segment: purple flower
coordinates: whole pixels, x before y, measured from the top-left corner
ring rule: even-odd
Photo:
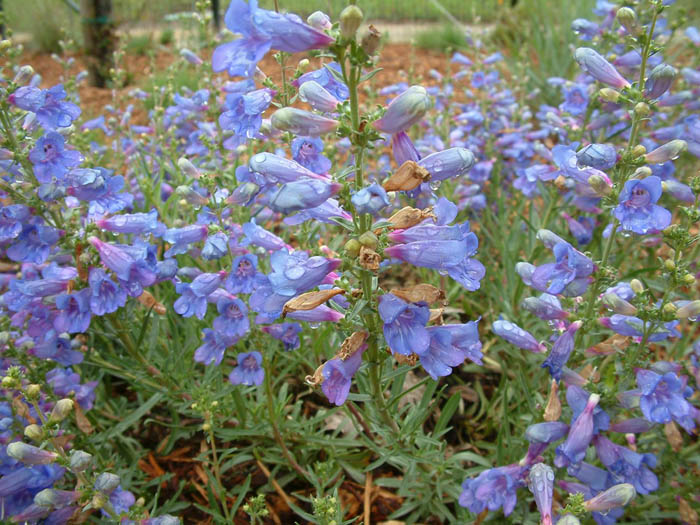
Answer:
[[[270,153],[265,152],[254,155],[249,162],[250,173],[246,173],[244,178],[240,166],[236,172],[236,177],[239,182],[253,182],[260,186],[300,181],[300,180],[317,179],[324,181],[329,181],[328,177],[324,175],[316,173],[298,162]]]
[[[641,396],[639,402],[642,413],[648,421],[656,423],[668,423],[673,420],[677,422],[690,433],[695,429],[694,415],[695,411],[692,406],[686,399],[693,391],[671,370],[662,375],[650,370],[639,369],[636,373],[637,382]]]
[[[50,359],[55,361],[64,366],[68,366],[81,363],[85,356],[80,352],[73,349],[70,340],[64,337],[58,337],[55,329],[50,329],[36,338],[36,346],[30,350],[30,354],[43,359]]]
[[[79,165],[82,161],[83,157],[79,151],[64,148],[65,142],[63,137],[59,133],[53,132],[49,132],[38,139],[35,146],[29,153],[29,159],[32,163],[34,167],[34,173],[38,181],[43,183],[47,183],[51,182],[53,178],[60,180],[64,179],[67,172],[71,169]]]
[[[586,408],[590,394],[581,387],[572,384],[567,387],[566,398],[567,402],[573,413],[572,419],[577,419]],[[593,411],[593,434],[596,435],[604,430],[608,430],[610,423],[610,416],[597,404]]]
[[[217,232],[207,237],[201,253],[202,257],[207,260],[212,260],[219,259],[229,253],[229,246],[228,248],[229,238],[225,232]]]
[[[631,231],[640,235],[662,231],[670,225],[672,217],[670,212],[664,208],[656,204],[662,193],[661,178],[652,175],[641,180],[635,179],[627,181],[619,197],[619,204],[614,211],[614,216],[620,221],[622,230]]]
[[[460,365],[468,358],[477,363],[481,364],[481,347],[475,322],[461,325],[448,325],[431,327],[427,329],[430,336],[430,343],[427,349],[419,354],[421,364],[434,380],[452,374],[452,368]]]
[[[171,228],[166,230],[162,237],[164,241],[168,242],[172,245],[164,254],[167,258],[176,255],[184,253],[188,250],[189,244],[201,241],[207,237],[208,229],[206,225],[201,225],[193,224],[179,228]]]
[[[495,511],[502,507],[505,517],[511,514],[517,502],[517,489],[523,485],[523,478],[527,469],[516,464],[494,468],[483,471],[478,477],[466,479],[462,485],[462,492],[459,498],[459,505],[467,508],[473,513],[478,514],[485,510]]]
[[[390,204],[390,202],[386,192],[380,185],[375,182],[370,185],[363,188],[351,196],[351,200],[358,214],[370,213],[374,215],[382,209]]]
[[[162,226],[158,221],[158,214],[157,210],[153,209],[147,213],[120,214],[109,218],[96,219],[95,224],[103,230],[126,234],[141,234],[155,232]]]
[[[54,320],[54,326],[59,332],[80,333],[87,331],[90,324],[92,313],[90,307],[91,291],[89,287],[70,294],[62,294],[56,297],[55,303],[58,310],[58,314]]]
[[[408,303],[392,294],[388,293],[379,297],[379,314],[384,323],[383,332],[388,345],[392,352],[404,355],[410,355],[414,353],[421,355],[428,351],[431,341],[431,337],[426,327],[430,316],[430,312],[427,304],[423,302],[417,303]],[[449,339],[447,345],[449,346]]]
[[[390,103],[384,116],[373,124],[375,128],[386,133],[393,134],[404,131],[414,124],[420,121],[428,110],[432,105],[431,100],[427,93],[426,89],[421,86],[411,86]]]
[[[528,311],[541,319],[549,321],[562,320],[567,318],[570,314],[566,310],[562,309],[559,299],[555,296],[545,293],[543,293],[539,298],[535,297],[529,297],[523,300],[522,307]]]
[[[363,344],[359,349],[345,359],[335,358],[328,361],[324,364],[322,371],[323,377],[323,381],[321,385],[322,390],[330,402],[340,407],[347,399],[351,385],[352,378],[362,363],[362,356],[368,345]]]
[[[584,458],[588,447],[593,436],[593,412],[599,401],[600,397],[595,394],[591,394],[583,411],[573,422],[570,428],[567,438],[563,444],[559,445],[556,449],[555,465],[560,468],[581,462]]]
[[[594,443],[598,457],[603,465],[609,470],[612,477],[616,483],[628,483],[633,484],[638,493],[646,495],[658,489],[658,478],[650,469],[656,467],[656,457],[652,454],[640,454],[622,446],[618,445],[599,435],[594,438]]]
[[[244,240],[241,243],[242,247],[250,244],[258,246],[270,251],[276,251],[285,248],[286,244],[283,240],[274,234],[268,231],[264,228],[256,224],[254,219],[251,219],[251,221],[242,225],[242,229],[245,236]]]
[[[586,85],[578,84],[567,85],[562,86],[562,92],[564,96],[564,102],[560,105],[561,110],[576,116],[584,114],[588,105],[589,99]]]
[[[44,225],[42,219],[31,219],[23,224],[21,233],[18,235],[13,243],[5,252],[8,258],[17,262],[30,262],[38,264],[44,263],[49,255],[51,249],[59,239],[61,235],[59,231],[49,226]]]
[[[566,242],[559,242],[554,246],[553,251],[556,259],[555,263],[547,263],[536,268],[532,276],[532,286],[538,290],[552,294],[559,294],[570,295],[571,291],[566,289],[569,284],[577,280],[583,280],[587,283],[587,278],[593,271],[595,267],[593,261]]]
[[[233,135],[225,139],[223,143],[225,148],[233,150],[250,139],[257,138],[262,121],[262,113],[270,106],[274,93],[271,89],[264,88],[246,93],[235,93],[227,95],[223,108],[225,109],[219,117],[219,124],[223,130],[232,131]]]
[[[203,273],[198,276],[190,283],[181,282],[176,284],[176,292],[182,295],[175,302],[173,306],[175,311],[184,317],[189,317],[196,315],[199,320],[203,319],[206,314],[207,308],[207,297],[213,293],[220,285],[223,277],[221,273]]]
[[[92,313],[99,316],[116,311],[119,308],[125,305],[127,296],[126,291],[116,282],[109,277],[104,270],[97,268],[92,268],[89,273],[90,297],[90,306]]]
[[[110,213],[115,213],[131,205],[134,198],[131,193],[121,192],[124,186],[124,180],[122,176],[111,176],[111,171],[99,167],[94,169],[86,168],[73,169],[69,174],[69,181],[71,186],[65,191],[78,199],[89,202],[89,217],[100,216]]]
[[[298,89],[299,97],[302,101],[307,102],[314,109],[321,112],[334,112],[340,102],[334,96],[318,83],[312,80],[313,81],[307,81],[301,84]]]
[[[392,149],[392,153],[396,162],[399,166],[409,160],[417,162],[421,159],[421,155],[417,150],[415,146],[406,132],[402,131],[401,132],[394,134],[391,139]]]
[[[319,69],[305,73],[291,83],[297,88],[304,83],[310,81],[315,81],[328,91],[332,96],[341,101],[346,100],[349,96],[349,90],[347,86],[336,78],[329,70],[333,70],[339,74],[341,73],[341,68],[338,63],[333,62],[325,64]]]
[[[84,410],[91,410],[96,396],[95,389],[97,385],[97,381],[93,381],[82,384],[80,382],[80,376],[69,368],[63,369],[59,368],[56,368],[46,373],[45,379],[57,396],[62,396],[75,395],[75,399]]]
[[[18,204],[0,207],[0,242],[2,242],[17,238],[22,231],[23,225],[31,216],[30,209],[26,206]]]
[[[315,173],[320,174],[328,173],[332,165],[331,161],[322,154],[323,150],[323,143],[320,138],[308,137],[298,137],[292,140],[291,147],[293,159],[303,167]]]
[[[337,193],[342,188],[342,184],[314,179],[303,179],[293,182],[285,183],[274,193],[270,197],[268,206],[275,211],[286,214],[291,212],[313,208],[321,205],[329,198]]]
[[[226,289],[233,294],[250,294],[255,288],[260,281],[260,275],[257,269],[257,257],[252,254],[244,254],[236,257],[233,261],[232,266],[232,270],[229,274],[225,283]]]
[[[254,351],[247,353],[239,353],[237,356],[237,366],[233,369],[229,375],[229,381],[235,385],[240,384],[252,386],[253,385],[261,385],[264,379],[265,371],[261,366],[262,362],[262,356],[258,351]]]
[[[493,323],[492,328],[495,334],[519,348],[531,351],[531,352],[540,353],[546,352],[546,348],[544,344],[537,341],[530,333],[511,322],[506,320],[498,320]]]
[[[597,80],[616,88],[620,89],[630,86],[629,82],[621,76],[612,64],[594,50],[590,48],[579,48],[575,51],[574,58],[582,69]]]
[[[217,309],[220,315],[213,321],[213,328],[219,332],[231,338],[239,338],[244,336],[249,330],[248,309],[244,302],[239,299],[231,297],[232,298],[222,298],[217,303]]]
[[[35,113],[38,121],[46,130],[54,130],[59,127],[68,127],[80,115],[81,111],[77,105],[64,100],[67,95],[61,83],[48,89],[42,90],[31,86],[19,87],[9,98],[9,102],[22,109]]]
[[[276,111],[271,115],[270,120],[272,127],[278,130],[291,132],[296,135],[318,137],[319,135],[328,133],[336,129],[339,125],[339,121],[304,110],[292,107],[284,107]]]
[[[431,181],[440,181],[465,175],[475,164],[475,158],[473,154],[469,149],[457,147],[440,151],[427,156],[418,161],[419,165],[428,170],[431,176]]]
[[[607,144],[588,144],[576,153],[576,158],[579,165],[587,166],[604,171],[611,169],[617,163],[617,153],[614,146]]]
[[[267,333],[274,338],[282,342],[286,351],[288,351],[299,347],[300,343],[299,334],[302,330],[301,326],[297,323],[282,323],[262,327],[262,331]]]
[[[196,349],[194,356],[194,361],[208,365],[212,363],[219,365],[223,358],[226,349],[235,343],[235,340],[217,331],[206,328],[203,331],[203,344]]]
[[[541,366],[548,369],[552,377],[557,380],[561,380],[561,375],[562,369],[568,360],[574,348],[574,334],[582,325],[582,321],[576,321],[569,326],[556,340],[549,355],[545,360]]]
[[[541,525],[552,525],[552,502],[554,479],[555,478],[553,469],[544,463],[537,463],[531,467],[528,477],[528,488],[533,494],[539,511],[541,516]]]

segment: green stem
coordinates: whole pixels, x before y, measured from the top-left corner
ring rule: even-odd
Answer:
[[[226,494],[220,472],[220,466],[217,451],[213,426],[212,422],[214,418],[209,417],[208,431],[211,445],[213,462],[212,463],[212,467],[218,486],[219,497],[227,523],[231,521],[228,508]]]

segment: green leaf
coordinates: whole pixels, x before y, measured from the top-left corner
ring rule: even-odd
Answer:
[[[435,426],[433,433],[434,435],[438,435],[446,428],[448,424],[458,407],[461,396],[460,393],[454,393],[449,399],[442,409],[442,412]]]

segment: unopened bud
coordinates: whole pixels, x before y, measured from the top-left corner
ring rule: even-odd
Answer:
[[[291,107],[284,107],[276,111],[271,115],[270,120],[272,127],[280,131],[288,131],[297,135],[317,137],[322,134],[328,133],[334,130],[340,123],[336,120],[332,119],[307,111]]]
[[[362,234],[358,239],[358,240],[362,245],[374,250],[377,248],[378,243],[378,239],[376,235],[371,231],[367,231]]]
[[[653,173],[651,169],[647,166],[642,166],[638,168],[637,168],[632,175],[631,178],[636,179],[640,179],[645,178],[649,176]]]
[[[696,280],[694,276],[692,274],[688,273],[686,273],[683,277],[683,282],[688,285],[690,285],[694,284]]]
[[[340,14],[339,18],[340,22],[340,28],[341,36],[345,39],[353,39],[357,30],[360,26],[363,20],[364,16],[361,10],[356,5],[350,4]]]
[[[648,104],[647,104],[643,102],[640,102],[636,104],[634,108],[634,112],[637,116],[644,117],[648,116],[650,112],[650,108],[649,108]]]
[[[611,193],[612,190],[611,183],[602,176],[597,174],[593,174],[588,179],[588,183],[598,196],[605,196]]]
[[[178,195],[189,204],[196,206],[202,206],[208,203],[209,199],[193,189],[189,186],[181,185],[176,188],[176,194]]]
[[[668,64],[658,64],[652,71],[647,79],[647,82],[645,88],[645,95],[652,100],[657,99],[667,92],[671,86],[677,75],[677,70]]]
[[[40,395],[41,391],[41,389],[40,385],[36,384],[30,384],[26,389],[25,394],[28,400],[32,401],[38,399]]]
[[[688,149],[686,141],[678,139],[674,139],[648,153],[644,157],[646,162],[653,164],[661,164],[671,160],[677,159],[681,153]]]
[[[80,497],[81,493],[78,491],[70,491],[47,488],[36,494],[34,498],[34,504],[39,506],[46,507],[64,508],[72,504]]]
[[[2,388],[7,389],[18,389],[21,384],[20,380],[14,377],[6,376],[4,376],[1,383]]]
[[[93,495],[93,497],[91,503],[92,507],[98,509],[102,509],[108,501],[108,498],[103,494],[99,492],[98,492]]]
[[[0,41],[0,50],[5,50],[9,48],[12,44],[11,40],[7,39],[3,39],[5,40]]]
[[[391,101],[384,116],[373,123],[374,127],[383,132],[390,134],[395,134],[408,128],[422,119],[425,114],[432,105],[431,100],[425,87],[415,85],[410,87]]]
[[[357,239],[351,239],[345,243],[344,249],[347,255],[354,258],[358,256],[362,245]]]
[[[183,173],[184,174],[189,177],[196,179],[200,178],[201,174],[197,168],[185,157],[180,157],[177,162],[178,166]]]
[[[332,24],[329,17],[321,11],[316,11],[307,17],[307,23],[316,29],[321,30],[326,30],[331,28]]]
[[[575,516],[571,514],[567,514],[559,519],[557,522],[557,525],[581,525],[581,523],[579,519]]]
[[[109,495],[117,488],[120,483],[120,476],[110,473],[101,473],[97,478],[94,485],[95,490],[104,494]]]
[[[22,65],[19,69],[13,81],[16,85],[23,85],[30,80],[34,73],[34,69],[29,65]]]
[[[30,439],[36,441],[40,441],[43,437],[43,433],[42,429],[39,425],[35,424],[31,424],[26,426],[24,430],[24,435]]]
[[[627,7],[621,7],[617,12],[616,16],[621,25],[632,35],[636,35],[638,33],[639,27],[637,23],[637,18],[635,12],[631,8]]]
[[[27,465],[46,465],[54,462],[58,456],[57,454],[20,441],[16,441],[8,445],[6,449],[7,455]]]
[[[607,306],[614,312],[618,314],[626,315],[631,316],[635,315],[637,311],[636,307],[627,301],[621,298],[615,293],[609,293],[604,295],[602,302]]]
[[[639,294],[643,292],[644,291],[644,287],[642,283],[637,279],[632,279],[630,282],[630,288],[636,293],[634,294]]]
[[[676,265],[674,261],[670,259],[668,259],[664,261],[664,266],[667,270],[671,271],[675,269],[676,267]]]
[[[58,422],[62,421],[69,415],[73,408],[74,404],[73,400],[65,398],[58,401],[54,407],[49,417],[49,422]]]
[[[88,453],[81,450],[75,450],[71,452],[70,459],[70,466],[71,470],[79,472],[86,470],[92,461],[92,455]]]
[[[691,318],[697,318],[700,314],[700,300],[693,300],[695,301],[690,301],[686,304],[678,308],[676,312],[676,316],[680,319]]]
[[[590,512],[606,512],[615,508],[622,507],[628,504],[636,495],[636,491],[633,485],[627,483],[615,485],[594,497],[584,502],[584,507]]]
[[[664,304],[663,309],[664,313],[671,314],[675,313],[677,311],[677,307],[672,303],[668,303]]]
[[[297,69],[301,72],[305,72],[308,68],[310,64],[310,61],[305,58],[299,61]]]
[[[599,97],[606,102],[610,102],[615,103],[619,100],[620,94],[619,92],[611,88],[603,88],[599,90]]]

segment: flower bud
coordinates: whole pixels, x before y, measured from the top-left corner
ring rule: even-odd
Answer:
[[[362,234],[358,239],[360,244],[373,250],[377,249],[378,242],[378,238],[373,232],[367,231]]]
[[[587,166],[604,171],[611,169],[616,164],[617,158],[617,152],[613,146],[606,144],[589,144],[576,153],[576,159],[579,166]]]
[[[668,142],[648,153],[644,157],[645,161],[651,164],[661,164],[671,160],[677,159],[683,151],[684,152],[687,148],[687,144],[685,140],[675,139]]]
[[[637,158],[642,156],[646,154],[647,150],[646,149],[643,145],[639,144],[634,147],[631,152],[634,158]]]
[[[310,65],[310,61],[306,58],[303,59],[299,61],[297,69],[302,72],[306,71]]]
[[[384,116],[380,119],[374,122],[374,127],[380,131],[391,134],[394,134],[407,129],[412,125],[421,120],[432,104],[431,100],[427,93],[426,89],[421,86],[411,86],[401,94],[391,101]]]
[[[615,485],[594,497],[584,502],[584,507],[590,512],[606,512],[615,508],[627,505],[636,495],[636,491],[633,485],[627,483]]]
[[[176,194],[183,198],[188,204],[195,206],[201,206],[205,205],[209,202],[208,198],[202,195],[189,186],[181,185],[176,188]]]
[[[602,176],[597,174],[593,174],[588,178],[588,182],[591,187],[598,196],[604,196],[610,194],[612,190],[611,184],[609,180]]]
[[[553,469],[544,463],[537,463],[531,467],[528,477],[528,488],[533,494],[535,498],[536,504],[541,516],[541,524],[552,525],[552,504],[553,486],[555,477]]]
[[[318,83],[314,81],[306,81],[299,88],[299,98],[303,101],[308,103],[314,110],[325,112],[331,112],[335,111],[339,103],[339,102],[334,96]]]
[[[696,280],[694,276],[692,274],[688,273],[686,273],[683,277],[683,282],[688,285],[690,285],[694,284]]]
[[[30,384],[26,389],[25,394],[28,400],[37,400],[41,392],[41,388],[40,385],[36,384]]]
[[[634,114],[640,117],[647,117],[650,113],[650,109],[649,105],[644,102],[638,102],[634,107]]]
[[[200,171],[185,157],[180,157],[177,162],[178,166],[183,173],[183,174],[187,176],[196,179],[200,179],[201,175]]]
[[[700,314],[700,300],[693,300],[695,301],[690,301],[686,304],[678,308],[676,312],[676,317],[680,319],[691,318],[697,318]]]
[[[666,303],[663,308],[664,313],[671,314],[675,313],[677,310],[677,306],[672,303]]]
[[[641,166],[634,171],[631,177],[633,179],[640,179],[645,178],[653,174],[652,169],[647,166]]]
[[[621,25],[632,35],[636,35],[639,31],[639,27],[637,23],[637,18],[635,12],[631,8],[627,7],[621,7],[617,12],[616,16]]]
[[[643,293],[644,289],[644,287],[642,283],[637,279],[632,279],[630,282],[630,288],[636,293],[634,294],[639,294]]]
[[[631,316],[635,315],[637,311],[636,307],[625,300],[621,298],[615,293],[608,293],[603,296],[602,302],[607,306],[614,312],[618,314],[626,315]]]
[[[332,26],[330,19],[326,14],[321,11],[316,11],[307,17],[307,23],[316,29],[321,31],[330,29]]]
[[[73,408],[74,404],[73,400],[65,398],[58,401],[55,405],[49,417],[48,422],[58,422],[62,421],[69,415]]]
[[[34,70],[31,65],[22,65],[19,69],[16,75],[13,80],[14,83],[18,85],[22,85],[29,81],[34,74]]]
[[[647,79],[645,87],[645,95],[650,99],[657,99],[667,92],[671,86],[677,75],[677,70],[668,64],[660,64],[654,68]]]
[[[428,170],[433,181],[440,181],[465,175],[475,164],[475,158],[473,154],[469,149],[458,147],[454,147],[431,154],[419,160],[418,164]]]
[[[200,57],[190,50],[186,48],[180,49],[180,55],[187,61],[192,64],[197,66],[202,65],[203,61]]]
[[[361,44],[362,49],[368,54],[366,55],[372,56],[376,53],[380,45],[381,41],[381,35],[379,31],[372,25],[370,25],[366,34],[362,37]]]
[[[35,424],[31,424],[26,426],[24,430],[24,435],[30,439],[36,441],[40,441],[43,437],[43,430],[39,425]]]
[[[337,120],[331,119],[300,109],[289,107],[278,109],[270,118],[272,127],[281,131],[288,131],[297,135],[315,137],[333,131],[339,124]]]
[[[357,239],[351,239],[345,243],[344,249],[348,256],[355,258],[359,255],[359,252],[362,245]]]
[[[16,441],[8,445],[6,449],[7,455],[27,465],[46,465],[54,462],[58,456],[57,454],[28,444],[20,441]]]
[[[351,4],[341,11],[339,18],[340,22],[340,32],[343,39],[349,40],[354,38],[357,30],[360,26],[363,20],[364,16],[361,10],[356,5]]]
[[[579,48],[575,51],[574,58],[582,69],[597,80],[616,88],[620,89],[630,86],[629,82],[602,56],[594,50],[590,48]]]
[[[71,505],[74,502],[80,497],[80,491],[70,491],[47,488],[36,494],[34,498],[34,504],[39,506],[61,508]]]
[[[675,262],[671,259],[668,259],[664,261],[664,266],[666,270],[671,271],[675,269],[677,267],[676,266]]]
[[[557,525],[581,525],[581,523],[579,519],[575,516],[570,514],[567,514],[559,519],[557,522]]]
[[[601,88],[598,93],[601,99],[607,102],[615,103],[619,100],[620,94],[619,92],[611,88]]]
[[[695,202],[695,196],[691,188],[687,185],[676,180],[670,179],[671,180],[662,181],[662,187],[663,191],[669,194],[676,199],[691,204]]]
[[[97,478],[94,485],[94,489],[106,495],[110,495],[118,486],[120,483],[120,477],[114,474],[110,473],[101,473]]]
[[[92,455],[88,453],[81,450],[73,450],[70,455],[70,466],[71,470],[79,472],[87,469],[90,464],[92,460]]]

